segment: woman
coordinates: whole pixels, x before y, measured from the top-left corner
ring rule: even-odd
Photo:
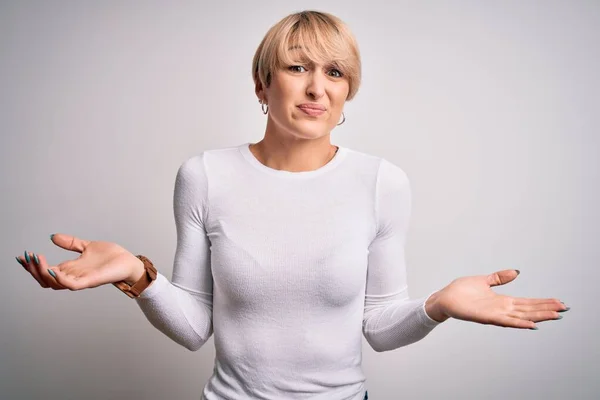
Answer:
[[[361,334],[376,351],[389,351],[419,340],[448,318],[522,329],[537,329],[535,322],[561,318],[558,312],[569,309],[557,299],[524,299],[495,294],[490,288],[515,280],[518,270],[503,270],[489,275],[458,278],[442,289],[420,299],[408,299],[404,250],[410,212],[410,183],[402,169],[383,159],[330,144],[330,131],[344,121],[343,104],[354,97],[360,84],[360,57],[354,37],[340,19],[326,13],[308,11],[290,15],[271,28],[258,48],[253,61],[255,91],[267,120],[264,138],[259,143],[206,151],[183,162],[177,173],[174,192],[174,210],[177,233],[177,246],[171,283],[163,274],[146,275],[146,262],[115,243],[89,241],[59,233],[51,238],[57,246],[81,253],[80,258],[49,267],[44,256],[29,253],[17,258],[44,288],[79,290],[112,283],[123,290],[148,278],[136,301],[152,325],[183,346],[193,351],[199,349],[215,331],[216,357],[214,371],[203,392],[204,399],[367,399],[361,363]]]

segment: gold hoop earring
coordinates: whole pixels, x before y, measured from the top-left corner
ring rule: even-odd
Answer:
[[[343,120],[339,123],[336,125],[338,126],[344,123],[345,121],[345,115],[342,111]]]

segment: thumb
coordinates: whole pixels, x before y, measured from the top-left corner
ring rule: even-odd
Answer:
[[[71,235],[58,233],[50,236],[51,241],[56,245],[64,249],[77,252],[82,253],[88,245],[89,245],[90,241],[84,240]]]
[[[511,269],[505,270],[498,271],[487,276],[487,283],[491,286],[495,286],[502,285],[508,283],[512,281],[520,274],[520,270]]]

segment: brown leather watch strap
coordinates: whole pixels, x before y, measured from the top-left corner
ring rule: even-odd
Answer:
[[[137,298],[157,277],[157,271],[150,260],[146,257],[142,255],[135,256],[142,261],[144,265],[145,272],[139,280],[131,286],[123,281],[113,283],[113,285],[126,294],[129,298]]]

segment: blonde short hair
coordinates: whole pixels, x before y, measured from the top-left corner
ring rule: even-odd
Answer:
[[[270,28],[257,49],[253,58],[252,71],[255,86],[259,81],[266,89],[270,84],[273,71],[294,64],[297,60],[293,60],[290,50],[300,48],[303,58],[314,63],[333,64],[349,82],[349,92],[346,100],[351,100],[357,92],[360,85],[361,75],[361,64],[358,46],[354,37],[345,23],[338,18],[328,13],[316,11],[303,11],[289,15]]]

